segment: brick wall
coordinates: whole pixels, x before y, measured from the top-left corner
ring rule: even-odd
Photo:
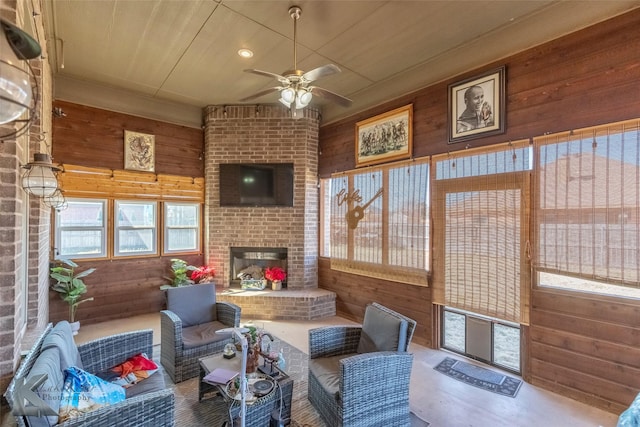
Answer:
[[[285,108],[275,105],[253,106],[208,106],[205,111],[205,240],[207,244],[205,260],[216,269],[216,283],[229,286],[229,247],[283,247],[288,249],[288,275],[287,284],[289,289],[317,288],[318,193],[317,176],[319,113],[316,109],[305,108],[303,118],[293,120]],[[294,163],[294,207],[219,207],[219,167],[220,163]]]
[[[0,394],[4,392],[19,362],[22,349],[30,346],[29,337],[38,333],[37,329],[48,322],[48,274],[50,210],[45,208],[40,199],[28,197],[21,187],[22,165],[32,159],[34,152],[50,152],[51,142],[51,120],[52,78],[48,62],[39,57],[29,62],[37,82],[39,95],[34,114],[30,114],[31,124],[28,131],[17,136],[5,137],[0,145],[0,302]],[[34,3],[23,0],[8,2],[0,1],[0,13],[2,17],[22,28],[26,28],[25,20],[30,19],[29,28],[33,28],[32,36],[40,43],[43,51],[42,57],[47,57],[45,34],[39,2]],[[20,127],[14,123],[0,125],[0,135],[7,135]]]

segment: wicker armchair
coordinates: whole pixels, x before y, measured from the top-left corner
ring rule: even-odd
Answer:
[[[413,355],[406,352],[416,325],[415,321],[378,304],[374,303],[367,307],[363,327],[345,326],[316,328],[309,331],[309,354],[308,399],[317,410],[327,425],[334,427],[410,426],[409,387]]]
[[[161,311],[161,363],[175,384],[197,376],[199,372],[198,359],[213,354],[222,352],[226,344],[233,341],[231,333],[220,334],[215,332],[221,329],[239,326],[241,310],[237,305],[224,302],[216,302],[215,285],[211,284],[200,284],[167,289],[167,310]]]
[[[175,400],[173,390],[169,388],[162,388],[155,391],[143,392],[116,404],[101,407],[90,412],[81,414],[62,423],[55,424],[59,427],[128,427],[132,426],[149,427],[173,427],[175,422]],[[130,357],[140,353],[152,354],[152,329],[114,335],[92,341],[77,347],[84,371],[94,374],[102,372],[125,361]],[[43,344],[45,337],[53,331],[50,323],[44,332],[38,339],[19,367],[5,393],[6,399],[13,410],[13,404],[19,395],[17,388],[28,377],[38,358],[43,352]],[[16,415],[15,418],[17,426],[50,425],[45,419]],[[58,385],[52,386],[50,382],[42,384],[52,390],[62,389]],[[162,371],[153,375],[162,375]]]

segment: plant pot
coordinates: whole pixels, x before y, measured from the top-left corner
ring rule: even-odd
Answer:
[[[80,321],[76,321],[71,323],[70,324],[73,335],[77,335],[79,331],[80,327]]]
[[[282,282],[278,280],[274,280],[276,281],[272,281],[272,290],[276,290],[277,291],[282,289]]]

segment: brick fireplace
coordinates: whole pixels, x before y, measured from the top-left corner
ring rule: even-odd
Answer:
[[[208,106],[205,111],[205,228],[207,245],[205,256],[207,264],[215,267],[217,284],[230,288],[233,271],[231,248],[279,248],[287,251],[287,290],[317,289],[318,227],[318,180],[317,176],[319,113],[316,109],[304,109],[304,118],[292,119],[285,108],[275,105],[245,106]],[[273,206],[265,207],[243,206],[220,206],[220,163],[292,163],[294,167],[293,192],[293,206]]]
[[[260,267],[263,271],[267,268],[278,267],[288,272],[288,252],[287,248],[242,247],[230,247],[230,266],[229,270],[230,274],[229,280],[232,287],[240,287],[239,273],[245,269],[254,266]],[[286,279],[283,283],[283,288],[287,288]]]

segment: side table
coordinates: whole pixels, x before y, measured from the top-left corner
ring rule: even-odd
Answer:
[[[280,409],[280,389],[282,394],[282,419],[285,425],[289,425],[291,418],[291,404],[293,388],[293,380],[285,372],[274,366],[274,370],[278,370],[278,375],[273,378],[277,383],[277,387],[268,394],[247,405],[246,418],[245,423],[246,427],[264,427],[270,424],[272,411]],[[223,389],[224,385],[215,385],[204,382],[203,378],[210,372],[217,368],[223,368],[240,372],[241,366],[240,356],[230,359],[226,359],[220,353],[200,359],[200,370],[198,395],[199,401],[203,400],[208,393],[220,393],[225,400],[233,418],[239,417],[240,406],[238,401],[229,397]]]

